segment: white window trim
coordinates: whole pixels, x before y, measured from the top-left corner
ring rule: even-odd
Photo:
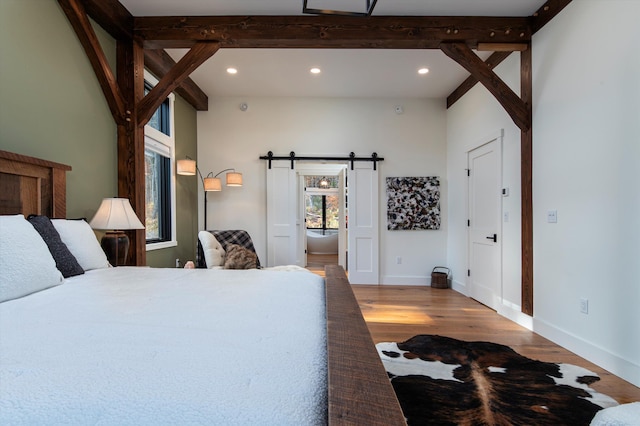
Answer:
[[[170,165],[171,175],[170,179],[171,205],[171,239],[167,241],[146,244],[146,251],[150,251],[168,248],[177,246],[176,213],[176,185],[175,162],[175,140],[174,111],[175,95],[172,93],[168,95],[169,103],[170,135],[167,135],[145,124],[145,148],[148,146],[153,150],[163,155],[167,155],[170,159]],[[158,80],[145,69],[144,76],[145,80],[154,86],[158,84]]]

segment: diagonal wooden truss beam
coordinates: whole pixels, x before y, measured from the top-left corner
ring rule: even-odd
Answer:
[[[154,50],[144,49],[144,59],[145,67],[159,79],[169,72],[176,64],[166,51],[162,50]],[[175,90],[181,97],[190,104],[198,111],[208,111],[208,97],[196,84],[191,78],[186,78]]]
[[[529,130],[531,126],[530,113],[531,106],[522,101],[518,95],[503,81],[464,43],[444,43],[439,47],[445,54],[456,61],[468,71],[493,94],[498,101],[505,109],[517,126],[523,131]]]
[[[529,19],[530,23],[531,35],[535,34],[538,31],[565,8],[572,0],[549,0],[537,11]],[[450,94],[447,100],[447,108],[449,108],[459,99],[478,83],[478,80],[472,75]],[[503,57],[497,55],[494,59],[493,54],[486,62],[493,69],[509,55]],[[505,52],[496,52],[496,54]]]
[[[220,47],[219,43],[215,42],[199,42],[193,46],[185,56],[163,76],[159,82],[137,105],[137,112],[138,126],[144,126],[151,118],[157,109],[171,92],[177,87],[198,67],[218,51]]]
[[[57,0],[63,10],[77,35],[92,66],[103,92],[116,124],[124,124],[126,116],[126,110],[125,101],[117,83],[116,78],[107,61],[104,53],[97,37],[86,14],[83,6],[79,0]]]
[[[89,16],[104,29],[115,39],[121,41],[125,41],[133,39],[133,26],[134,18],[128,10],[117,0],[79,0],[79,3],[83,5],[87,15]],[[197,110],[202,111],[208,110],[208,97],[196,84],[192,79],[188,78],[181,85],[176,88],[176,92],[181,96]],[[144,51],[145,66],[160,80],[170,68],[175,65],[175,61],[164,51]]]
[[[470,75],[458,88],[447,97],[447,108],[449,108],[458,100],[472,88],[478,83],[478,79],[474,75]],[[485,60],[487,67],[492,70],[509,56],[513,52],[509,51],[499,51],[493,53],[490,57]]]

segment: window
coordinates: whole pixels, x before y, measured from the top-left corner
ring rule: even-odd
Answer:
[[[175,179],[173,165],[175,161],[175,146],[173,126],[173,109],[174,97],[172,93],[156,111],[150,121],[145,127],[145,172],[146,222],[146,244],[147,250],[160,249],[177,245],[175,228]],[[145,73],[145,94],[149,92],[157,82],[151,75]]]
[[[339,209],[338,186],[338,177],[310,176],[305,176],[305,184],[306,188],[305,201],[306,225],[307,229],[320,229],[324,231],[328,229],[339,229]]]

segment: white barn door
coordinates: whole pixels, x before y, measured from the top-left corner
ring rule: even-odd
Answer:
[[[349,166],[347,175],[348,185],[348,265],[349,281],[353,284],[379,284],[378,247],[378,172],[374,171],[372,162],[355,162],[353,171]]]
[[[267,168],[267,266],[287,265],[296,263],[296,203],[297,199],[296,186],[296,172],[291,167],[291,162],[272,160],[271,168]]]

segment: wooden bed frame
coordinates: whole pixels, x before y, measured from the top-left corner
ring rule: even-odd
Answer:
[[[327,329],[328,383],[328,425],[353,425],[382,426],[405,425],[405,420],[391,384],[378,355],[371,337],[343,268],[337,265],[325,266],[326,281]],[[0,150],[0,214],[40,214],[63,219],[66,214],[66,172],[71,170],[70,166]]]

